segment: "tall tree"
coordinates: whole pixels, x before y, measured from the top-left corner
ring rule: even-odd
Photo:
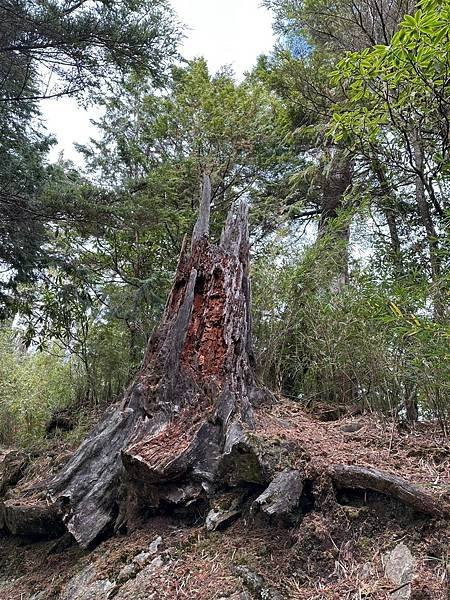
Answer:
[[[167,86],[156,93],[148,79],[133,75],[120,95],[113,94],[104,100],[105,113],[98,125],[100,137],[83,150],[94,183],[90,184],[67,169],[54,167],[45,195],[54,207],[64,204],[68,218],[59,223],[57,236],[52,236],[52,247],[65,263],[56,270],[44,270],[37,284],[29,288],[28,308],[24,306],[30,338],[44,340],[55,337],[81,356],[87,370],[93,370],[92,355],[88,347],[100,323],[117,327],[128,344],[130,369],[134,371],[142,357],[142,350],[162,310],[184,235],[192,228],[202,174],[209,173],[212,183],[211,230],[218,233],[230,204],[244,194],[254,198],[256,226],[264,226],[264,202],[267,189],[273,194],[290,163],[289,149],[278,132],[283,114],[280,104],[259,81],[236,82],[228,69],[211,76],[204,60],[200,58],[183,67],[174,68]]]
[[[449,2],[433,2],[423,1],[415,14],[406,16],[399,31],[388,46],[379,45],[362,52],[350,54],[339,63],[335,76],[336,83],[344,89],[348,100],[336,108],[334,116],[334,133],[336,138],[354,147],[364,159],[376,155],[378,164],[383,163],[383,171],[394,168],[397,173],[397,185],[403,187],[405,197],[409,197],[417,219],[425,236],[428,255],[428,271],[434,287],[434,303],[437,316],[444,317],[446,310],[441,284],[446,236],[448,202],[446,194],[450,124],[448,114],[447,74],[449,66],[448,48],[443,42],[450,33],[449,24],[450,6]]]
[[[69,94],[94,99],[100,88],[121,80],[133,70],[152,78],[152,82],[160,82],[167,65],[175,55],[178,34],[169,5],[165,0],[122,1],[118,2],[54,0],[42,3],[18,0],[0,2],[0,210],[3,215],[1,230],[3,242],[0,254],[3,276],[0,280],[0,313],[5,314],[12,308],[18,284],[33,279],[37,269],[53,256],[47,243],[52,220],[56,215],[43,196],[43,187],[48,175],[46,155],[52,141],[47,135],[41,121],[38,100]],[[57,216],[61,219],[61,204]]]
[[[176,51],[177,31],[173,14],[166,0],[120,0],[116,2],[76,0],[49,0],[42,3],[23,0],[8,0],[0,2],[0,44],[1,70],[0,101],[4,103],[21,102],[66,94],[77,94],[98,87],[99,82],[114,79],[120,79],[133,69],[158,79]],[[30,81],[35,85],[30,90]]]

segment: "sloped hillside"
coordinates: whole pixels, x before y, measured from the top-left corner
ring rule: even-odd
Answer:
[[[283,513],[268,510],[259,500],[266,490],[258,484],[232,488],[211,506],[193,504],[192,509],[155,511],[138,529],[111,537],[90,550],[81,550],[66,534],[55,540],[3,537],[0,546],[0,600],[77,600],[194,598],[329,599],[448,599],[448,551],[450,535],[446,510],[450,480],[448,443],[434,424],[418,424],[414,430],[407,430],[369,415],[347,417],[327,422],[305,412],[295,403],[284,400],[255,412],[261,434],[279,448],[280,473],[284,473],[286,456],[303,474],[304,486],[296,501]],[[333,483],[333,470],[337,465],[365,467],[402,478],[433,498],[443,511],[441,515],[429,515],[394,497],[389,489],[382,493],[361,486],[347,487]],[[56,469],[58,460],[52,466],[46,457],[29,466],[15,490],[6,493],[10,498],[33,486],[43,469]]]

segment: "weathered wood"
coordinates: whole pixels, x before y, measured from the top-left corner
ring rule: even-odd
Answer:
[[[49,538],[55,538],[60,536],[64,531],[64,529],[58,509],[56,505],[48,504],[44,499],[31,501],[24,499],[16,499],[0,502],[0,529],[12,535]]]
[[[291,470],[278,473],[266,489],[253,503],[252,508],[252,512],[255,516],[260,513],[271,521],[273,520],[278,524],[284,523],[289,525],[295,517],[295,514],[299,506],[304,486],[303,482],[304,476],[299,470]]]
[[[120,406],[111,407],[104,420],[89,436],[49,487],[51,499],[64,505],[66,527],[82,546],[87,546],[109,527],[131,524],[140,511],[161,506],[161,502],[192,502],[210,495],[223,483],[261,480],[257,454],[250,443],[249,433],[254,428],[252,400],[260,401],[264,394],[255,384],[252,353],[248,264],[249,247],[247,223],[248,209],[245,201],[238,202],[230,212],[219,244],[215,245],[208,240],[211,187],[209,177],[205,176],[200,209],[191,244],[183,243],[174,283],[160,324],[149,342],[143,364]]]
[[[439,517],[450,514],[449,506],[440,501],[437,497],[417,485],[411,483],[402,478],[377,469],[352,465],[336,465],[330,470],[330,474],[333,481],[337,488],[362,489],[370,490],[381,493],[396,499],[405,504],[410,506],[417,511],[434,516]]]
[[[0,450],[0,496],[4,495],[8,488],[15,485],[22,477],[26,466],[28,462],[28,458],[23,452],[13,449],[8,449],[4,450]]]
[[[58,475],[49,485],[50,498],[53,502],[61,504],[65,513],[64,520],[68,531],[72,533],[79,544],[85,547],[108,528],[115,516],[119,499],[119,485],[122,468],[120,453],[122,449],[145,422],[145,414],[141,405],[142,399],[140,387],[136,385],[130,390],[129,406],[125,408],[115,405],[108,410],[103,420],[91,433]]]

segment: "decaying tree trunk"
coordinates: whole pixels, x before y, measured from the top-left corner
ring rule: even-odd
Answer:
[[[191,243],[184,241],[173,287],[160,325],[150,340],[143,364],[120,406],[112,407],[105,419],[91,434],[50,486],[50,494],[53,501],[62,503],[67,527],[81,545],[86,546],[114,524],[116,528],[139,517],[140,510],[159,507],[162,503],[186,504],[212,493],[222,482],[254,481],[260,478],[260,468],[248,442],[248,432],[253,429],[252,402],[261,398],[262,392],[255,386],[251,340],[250,305],[250,288],[248,276],[248,257],[247,204],[242,200],[232,208],[218,246],[208,240],[210,202],[210,178],[205,177],[200,212]]]
[[[297,522],[314,491],[314,481],[325,469],[330,487],[370,489],[394,497],[418,510],[436,516],[449,514],[448,506],[424,490],[388,473],[351,465],[315,467],[314,460],[295,439],[287,440],[256,431],[254,406],[261,404],[269,394],[256,386],[252,353],[248,261],[247,204],[242,200],[232,208],[219,243],[215,245],[208,240],[210,193],[209,177],[205,177],[200,212],[191,242],[184,241],[173,286],[160,325],[150,340],[142,366],[120,404],[110,407],[102,422],[95,428],[53,481],[23,490],[21,495],[0,501],[0,530],[19,535],[56,536],[62,533],[62,522],[81,546],[86,547],[106,533],[137,525],[153,511],[216,506],[206,521],[212,529],[240,514],[244,504],[251,507],[250,513],[277,525]],[[231,496],[232,500],[225,503],[218,501]]]
[[[352,465],[336,465],[331,470],[331,476],[337,488],[342,488],[371,490],[394,498],[405,504],[410,506],[415,510],[432,516],[441,517],[449,514],[449,507],[444,501],[440,500],[420,486],[410,483],[404,479],[378,469]]]

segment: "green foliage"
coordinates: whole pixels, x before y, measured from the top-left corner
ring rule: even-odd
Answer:
[[[359,147],[363,144],[376,144],[380,135],[400,134],[406,144],[413,128],[419,126],[426,135],[426,148],[437,172],[446,168],[444,158],[448,144],[448,112],[446,108],[448,101],[447,77],[450,61],[450,5],[449,1],[437,2],[424,0],[415,15],[406,15],[399,30],[393,37],[389,45],[377,45],[360,52],[350,53],[338,63],[333,78],[335,85],[342,86],[345,90],[348,100],[336,108],[333,117],[332,134],[336,140],[345,141]]]
[[[163,309],[176,265],[183,237],[191,232],[200,194],[200,182],[204,171],[211,173],[213,184],[212,235],[218,232],[230,203],[245,192],[254,198],[254,212],[262,222],[266,217],[259,203],[265,202],[267,188],[274,195],[290,155],[277,136],[282,111],[278,103],[260,82],[250,81],[238,84],[227,69],[211,76],[204,60],[198,59],[181,68],[174,68],[170,82],[164,92],[155,93],[148,80],[133,76],[122,94],[105,99],[105,115],[99,123],[101,138],[83,149],[95,184],[88,181],[63,162],[52,166],[44,191],[47,202],[62,218],[49,233],[49,242],[58,260],[52,268],[42,269],[38,280],[22,289],[20,309],[28,343],[36,343],[44,349],[50,340],[81,360],[86,373],[86,396],[97,402],[116,395],[139,364],[148,338]],[[120,349],[116,361],[113,338]],[[112,342],[98,343],[102,335]]]
[[[30,444],[42,438],[45,422],[55,409],[71,405],[82,415],[78,434],[98,408],[119,398],[142,359],[146,343],[163,310],[184,236],[193,230],[203,172],[213,179],[212,234],[216,236],[231,202],[244,195],[250,198],[255,258],[252,268],[254,299],[254,332],[262,377],[269,386],[304,402],[354,403],[386,413],[402,414],[412,402],[419,405],[421,417],[450,417],[448,291],[449,149],[450,0],[422,0],[412,15],[412,0],[354,2],[350,0],[265,0],[273,10],[282,46],[270,57],[260,57],[252,74],[239,84],[228,68],[211,75],[203,58],[168,67],[176,52],[177,28],[166,0],[140,0],[26,3],[18,0],[0,7],[0,101],[0,180],[1,238],[0,318],[14,313],[29,351],[19,348],[6,325],[0,332],[0,443]],[[100,138],[81,148],[88,166],[84,175],[64,160],[49,166],[45,158],[53,142],[41,125],[37,98],[68,93],[103,104],[104,114],[97,124]],[[59,86],[45,89],[43,78],[50,61]]]
[[[35,280],[40,270],[60,259],[52,244],[53,234],[62,221],[71,220],[80,208],[72,197],[67,205],[60,199],[55,203],[55,193],[49,195],[49,186],[54,190],[56,169],[46,164],[48,150],[55,140],[48,136],[42,123],[39,102],[43,98],[71,94],[87,100],[94,100],[100,92],[98,87],[108,88],[128,77],[130,72],[142,74],[158,84],[163,80],[167,66],[175,56],[179,32],[169,5],[165,0],[121,0],[117,2],[49,0],[45,2],[12,1],[0,3],[0,210],[2,214],[0,259],[3,274],[0,280],[0,318],[10,317],[15,311],[19,285]]]
[[[175,46],[179,35],[172,11],[166,0],[117,0],[113,2],[48,0],[44,2],[26,2],[22,0],[12,0],[0,4],[0,36],[1,44],[0,51],[3,75],[0,86],[0,97],[3,102],[26,102],[32,99],[67,94],[77,94],[97,88],[100,81],[110,84],[114,80],[120,81],[124,75],[132,71],[139,71],[155,78],[161,78],[168,61],[174,57],[176,50]],[[27,89],[30,79],[34,85],[34,91]]]
[[[450,356],[449,352],[450,326],[434,322],[427,309],[427,283],[375,278],[369,269],[354,269],[349,285],[337,294],[330,291],[326,278],[330,270],[322,256],[324,248],[316,245],[306,251],[293,252],[287,257],[282,245],[276,244],[256,261],[252,272],[255,301],[254,318],[256,340],[261,372],[268,385],[307,404],[325,402],[333,404],[357,403],[367,408],[390,414],[402,414],[411,395],[417,400],[422,416],[439,418],[444,422],[450,415]],[[324,269],[317,269],[319,263]]]
[[[43,438],[46,423],[55,410],[65,407],[73,402],[75,393],[75,379],[72,361],[64,360],[62,355],[49,352],[40,352],[32,353],[20,348],[12,330],[6,326],[0,328],[0,380],[2,384],[0,388],[0,444],[4,445],[15,444],[26,445],[37,442]]]

